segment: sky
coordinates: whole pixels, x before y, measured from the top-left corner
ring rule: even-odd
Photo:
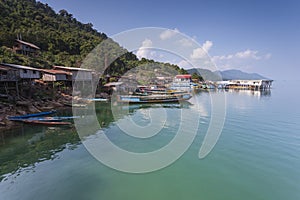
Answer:
[[[189,37],[193,38],[209,55],[219,70],[233,69],[237,69],[248,72],[255,72],[275,80],[300,80],[298,73],[300,65],[300,1],[294,0],[212,0],[207,0],[163,1],[159,0],[145,1],[138,0],[125,1],[107,0],[103,1],[95,0],[41,0],[41,2],[46,3],[56,11],[64,9],[73,14],[76,19],[84,23],[92,23],[99,32],[103,32],[111,37],[122,32],[137,28],[150,27],[158,27],[165,28],[182,33]],[[185,68],[189,68],[184,63],[177,60],[170,60],[161,56],[159,61],[167,61],[174,62]],[[192,58],[196,58],[202,55],[202,50],[195,48],[190,56]],[[153,41],[146,38],[140,45],[151,46]],[[138,56],[143,56],[143,52],[137,52]]]

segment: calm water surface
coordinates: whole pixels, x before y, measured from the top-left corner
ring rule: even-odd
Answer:
[[[116,107],[120,110],[114,117],[111,112],[110,105],[101,103],[96,105],[98,121],[105,126],[103,130],[110,140],[122,148],[136,152],[144,152],[153,151],[169,143],[175,135],[179,125],[181,111],[188,112],[191,117],[182,123],[191,123],[198,122],[197,114],[200,114],[198,133],[192,145],[181,158],[171,165],[161,170],[145,174],[128,174],[111,169],[102,164],[92,157],[81,143],[75,128],[60,128],[24,126],[22,130],[14,131],[7,133],[1,133],[0,158],[0,200],[71,199],[136,200],[194,199],[213,200],[283,200],[300,200],[300,130],[299,85],[294,82],[277,81],[270,92],[248,91],[227,91],[227,116],[222,134],[217,144],[211,153],[203,160],[198,159],[198,153],[208,127],[210,119],[210,95],[218,95],[214,92],[199,92],[190,100],[190,104],[179,105],[175,104],[144,106],[134,106],[130,108]],[[167,119],[162,130],[156,135],[148,139],[139,139],[133,138],[123,133],[118,126],[119,120],[132,120],[142,127],[151,122],[150,115],[154,109],[163,109]],[[196,106],[198,100],[200,106]]]

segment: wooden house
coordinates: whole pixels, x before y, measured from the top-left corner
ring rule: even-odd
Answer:
[[[17,76],[19,80],[23,80],[40,79],[41,77],[41,70],[36,68],[25,66],[12,64],[2,63],[1,65],[2,67],[6,67],[7,69],[16,71],[16,76]]]
[[[70,67],[58,66],[54,66],[53,69],[58,70],[60,70],[71,73],[72,75],[72,81],[92,81],[93,79],[93,71],[88,69],[78,68]]]
[[[68,76],[69,78],[68,80],[70,81],[73,88],[73,92],[75,90],[80,92],[81,93],[83,91],[89,91],[90,88],[93,92],[97,85],[97,84],[93,78],[94,71],[90,70],[91,69],[77,68],[71,67],[57,66],[53,66],[53,69],[58,70],[64,71],[72,74],[70,75],[72,76]]]
[[[0,64],[0,82],[14,82],[19,80],[18,71],[16,69],[12,69],[8,67],[4,66]]]
[[[15,45],[13,47],[13,51],[16,53],[25,55],[36,56],[38,55],[40,48],[37,46],[31,43],[27,42],[17,39],[15,42]]]
[[[67,81],[71,79],[72,73],[70,72],[65,71],[61,70],[57,70],[51,69],[53,70],[42,70],[42,80],[46,82],[50,82],[63,81]]]

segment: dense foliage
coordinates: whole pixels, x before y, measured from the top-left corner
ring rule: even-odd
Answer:
[[[79,67],[86,56],[99,43],[109,38],[103,33],[101,33],[94,29],[91,23],[85,24],[80,22],[64,9],[57,13],[50,7],[46,4],[41,3],[34,0],[0,0],[0,24],[1,28],[0,35],[0,62],[12,63],[48,68],[51,66],[56,65]],[[146,62],[156,63],[146,59],[138,60],[134,54],[123,49],[117,44],[113,42],[109,48],[109,53],[104,52],[102,56],[109,54],[113,54],[121,49],[125,54],[110,63],[110,67],[105,72],[111,75],[120,75],[124,73],[128,70]],[[34,57],[20,55],[13,53],[11,49],[17,37],[34,44],[41,48],[40,56]],[[187,72],[175,65],[171,65],[182,74]]]

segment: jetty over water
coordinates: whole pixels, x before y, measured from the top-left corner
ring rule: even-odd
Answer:
[[[215,83],[218,85],[218,88],[238,89],[247,89],[262,90],[266,90],[271,88],[273,80],[269,80],[265,79],[266,80],[238,80],[220,81]]]

